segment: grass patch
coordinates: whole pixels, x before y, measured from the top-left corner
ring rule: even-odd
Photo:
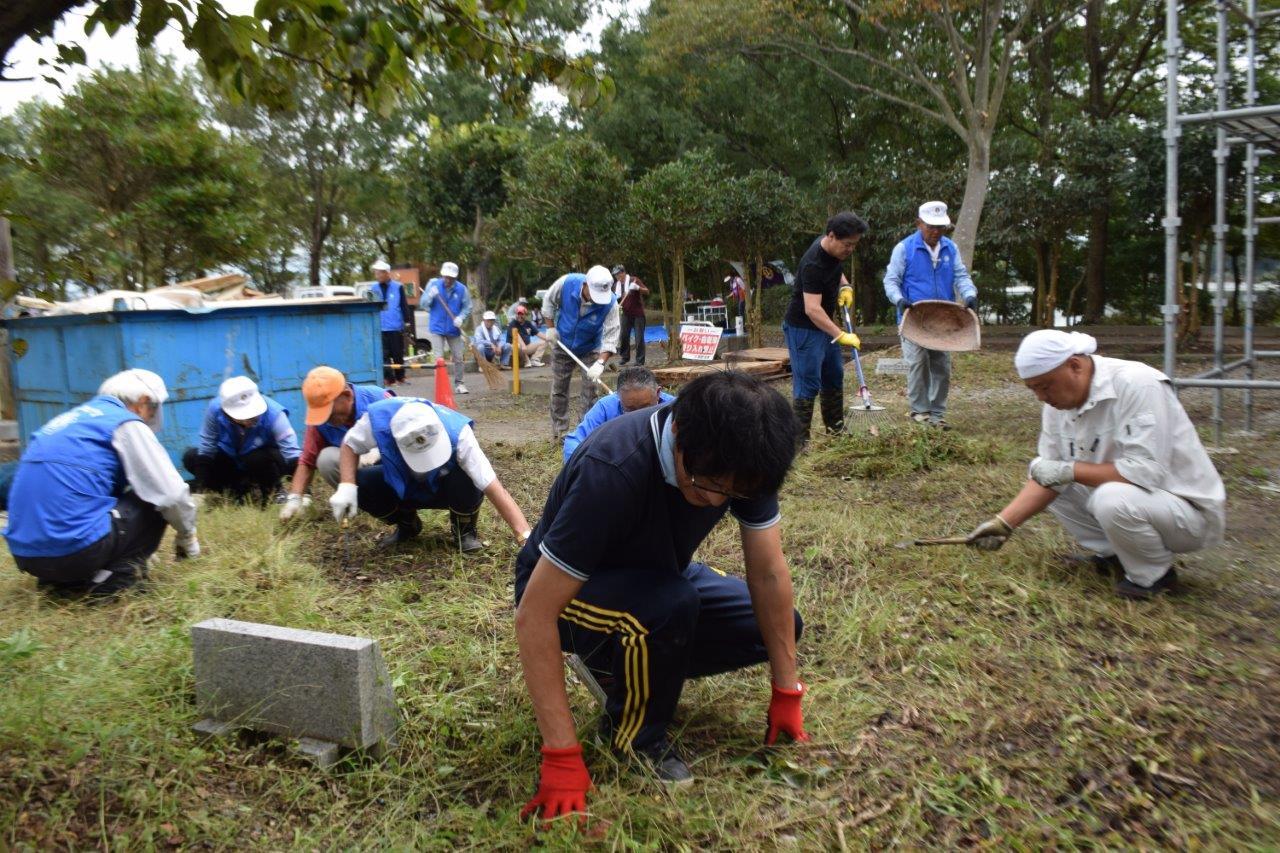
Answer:
[[[1187,559],[1185,595],[1144,605],[1118,601],[1101,578],[1066,567],[1058,558],[1070,546],[1050,520],[1035,520],[992,556],[957,548],[899,550],[895,540],[963,531],[1001,506],[1022,480],[1038,426],[1034,400],[1008,379],[1007,354],[958,360],[950,435],[906,424],[897,384],[881,382],[876,394],[895,410],[880,437],[815,438],[784,490],[784,540],[807,630],[800,644],[811,746],[771,750],[759,747],[769,690],[763,668],[690,683],[681,701],[677,733],[700,780],[688,789],[666,792],[587,743],[599,847],[674,849],[953,847],[1154,847],[1273,848],[1280,842],[1280,659],[1273,496],[1246,484],[1280,447],[1272,432],[1223,463],[1235,508],[1226,547]],[[166,541],[152,592],[97,607],[51,603],[0,557],[0,848],[508,848],[539,843],[516,814],[532,790],[538,763],[536,727],[522,685],[511,623],[513,546],[493,513],[485,510],[480,531],[492,547],[471,561],[450,553],[444,513],[425,513],[426,535],[414,548],[386,557],[371,548],[380,528],[361,518],[350,545],[365,580],[347,573],[335,525],[318,512],[285,531],[269,513],[217,503],[201,513],[202,558],[177,564]],[[252,738],[201,745],[188,731],[195,718],[188,627],[214,615],[376,637],[382,644],[403,716],[400,750],[381,763],[355,757],[327,775],[298,760],[276,739]],[[489,446],[496,467],[529,516],[536,517],[559,462],[558,447],[539,441]],[[727,523],[714,531],[697,556],[727,571],[741,570],[737,530]],[[594,707],[583,690],[569,694],[585,739],[594,725]],[[556,850],[584,840],[561,828],[541,838]]]

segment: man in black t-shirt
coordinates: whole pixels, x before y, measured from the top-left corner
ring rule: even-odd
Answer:
[[[604,685],[608,696],[601,731],[618,753],[645,758],[662,781],[689,782],[693,776],[666,736],[685,680],[769,661],[772,688],[766,744],[782,733],[806,741],[800,705],[803,689],[796,671],[795,644],[801,629],[780,534],[777,492],[795,456],[795,419],[785,399],[757,378],[733,372],[704,376],[686,385],[675,402],[622,415],[590,433],[553,484],[540,521],[518,556],[516,566],[517,630],[521,659],[543,741],[539,788],[522,814],[539,813],[544,819],[583,811],[590,782],[565,691],[562,651],[576,653]],[[727,511],[738,520],[744,555],[746,581],[692,560],[694,552]]]
[[[843,432],[843,369],[842,346],[860,347],[860,340],[850,331],[843,330],[830,318],[834,310],[852,305],[853,292],[842,270],[843,263],[853,252],[860,238],[868,229],[867,223],[852,212],[841,212],[828,219],[824,235],[814,240],[799,262],[793,285],[793,295],[784,318],[783,330],[790,356],[793,384],[793,406],[800,423],[802,444],[807,442],[816,397],[821,396],[821,410],[824,424],[830,433]]]

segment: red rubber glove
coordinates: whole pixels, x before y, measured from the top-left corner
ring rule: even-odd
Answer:
[[[545,820],[577,813],[581,816],[586,810],[586,793],[591,787],[590,777],[582,758],[582,749],[580,743],[568,748],[553,749],[544,745],[541,750],[543,756],[537,792],[521,811],[521,820],[537,813]]]
[[[803,729],[803,717],[801,707],[801,698],[805,691],[804,684],[798,684],[797,689],[789,690],[773,686],[771,700],[767,715],[767,730],[764,743],[772,746],[777,740],[779,733],[786,733],[795,742],[806,742],[810,739]]]

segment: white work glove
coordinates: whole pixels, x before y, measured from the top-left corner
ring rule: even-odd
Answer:
[[[1069,461],[1049,460],[1038,457],[1032,461],[1029,471],[1029,477],[1043,487],[1052,488],[1069,484],[1074,482],[1074,463]]]
[[[197,558],[200,554],[200,547],[195,528],[188,533],[184,534],[178,533],[175,538],[175,552],[177,559]]]
[[[559,337],[558,331],[553,327],[551,327],[542,335],[548,344],[554,346],[557,341],[558,341]]]
[[[340,522],[348,518],[355,518],[358,507],[357,496],[358,491],[356,483],[340,483],[334,494],[329,500],[335,520]]]
[[[303,504],[302,495],[291,493],[287,496],[279,512],[279,520],[283,522],[287,522],[296,516],[301,511]]]
[[[461,330],[463,326],[463,321],[461,317],[454,316],[453,321],[454,324],[457,329]]]
[[[366,453],[359,456],[359,466],[366,467],[378,464],[380,460],[380,453],[379,448],[375,447]]]
[[[588,378],[593,381],[598,380],[603,374],[605,367],[604,361],[596,361],[586,371]]]

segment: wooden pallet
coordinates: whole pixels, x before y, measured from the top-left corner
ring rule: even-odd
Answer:
[[[768,379],[780,378],[789,374],[788,364],[778,360],[768,361],[757,361],[745,360],[741,361],[688,364],[658,368],[653,371],[660,384],[667,385],[680,385],[703,375],[728,370],[735,370]]]
[[[778,361],[789,367],[790,356],[787,347],[761,347],[760,348],[748,349],[725,353],[723,357],[726,361],[736,362],[771,361]]]

